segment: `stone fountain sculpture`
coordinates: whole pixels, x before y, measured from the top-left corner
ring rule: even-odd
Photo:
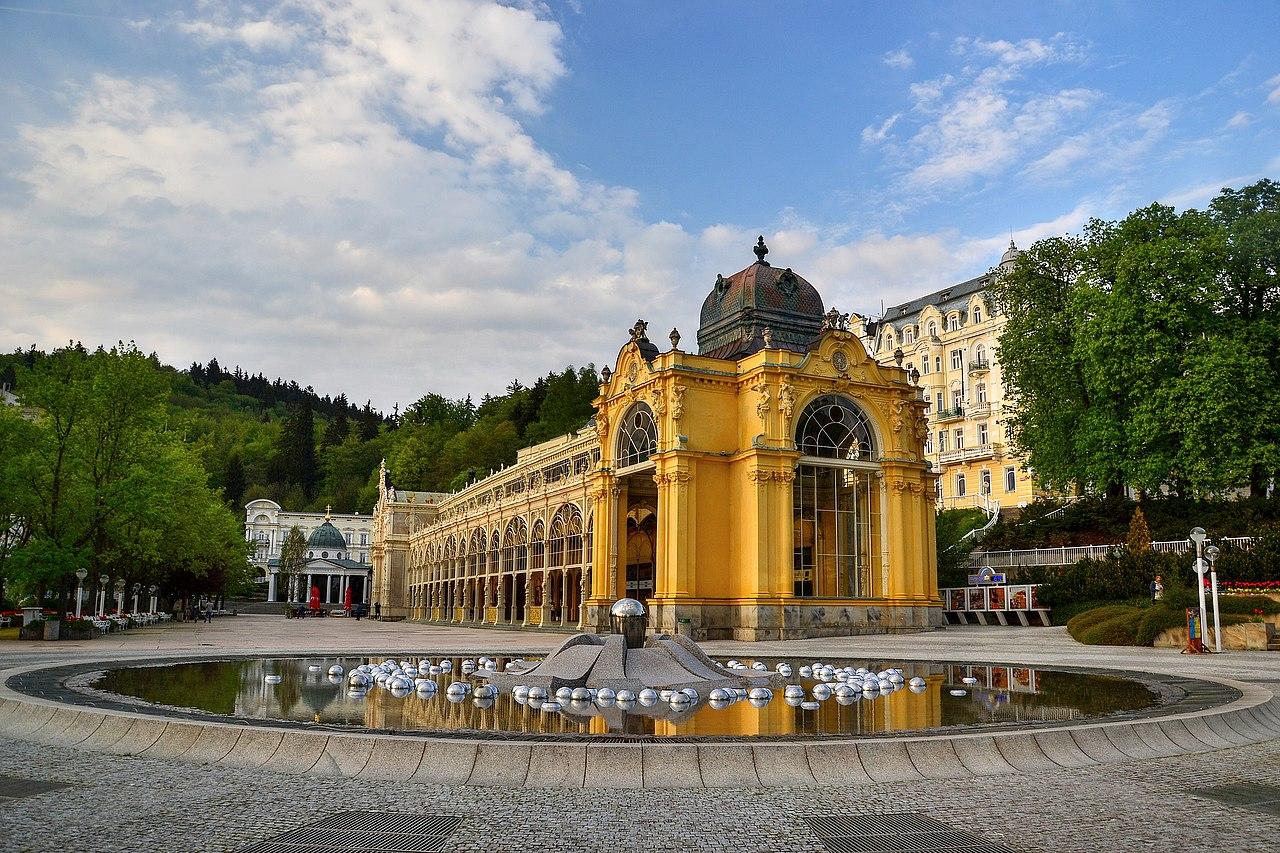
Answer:
[[[679,691],[689,687],[705,698],[715,688],[782,687],[786,680],[777,673],[755,670],[730,670],[712,660],[688,637],[658,633],[647,639],[647,615],[644,605],[635,599],[623,598],[613,604],[610,611],[613,634],[607,635],[575,634],[542,660],[501,672],[482,673],[504,692],[519,685],[543,687],[550,695],[561,687],[639,691],[646,689]]]

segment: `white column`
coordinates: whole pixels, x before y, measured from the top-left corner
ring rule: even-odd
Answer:
[[[273,572],[268,569],[268,592],[267,601],[276,601],[276,593],[277,573]]]

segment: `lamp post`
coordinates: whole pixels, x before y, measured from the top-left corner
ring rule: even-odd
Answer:
[[[138,613],[138,599],[142,587],[141,583],[135,582],[132,589],[133,593],[132,611],[134,614]]]
[[[1205,554],[1209,562],[1211,583],[1215,639],[1215,651],[1219,653],[1223,652],[1222,645],[1219,606],[1218,583],[1216,572],[1216,561],[1220,554],[1220,549],[1215,545],[1211,545],[1205,549]]]
[[[1195,569],[1197,576],[1198,597],[1201,632],[1200,645],[1203,650],[1203,642],[1205,609],[1204,576],[1207,566],[1203,553],[1206,537],[1206,531],[1201,527],[1197,526],[1190,531],[1189,537],[1196,547],[1196,560]]]
[[[157,610],[157,600],[158,586],[154,584],[151,584],[148,589],[150,596],[150,613],[154,615]]]
[[[123,612],[123,603],[125,592],[125,580],[122,578],[117,580],[115,587],[116,612],[119,617]]]
[[[98,577],[99,585],[97,612],[99,616],[105,614],[106,591],[110,580],[108,575],[103,574]]]
[[[83,589],[83,584],[88,575],[88,570],[81,568],[75,572],[78,581],[76,597],[75,612],[75,616],[78,620],[81,615],[84,590]]]

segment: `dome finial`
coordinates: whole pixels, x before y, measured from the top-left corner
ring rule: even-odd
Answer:
[[[769,265],[765,258],[768,254],[769,250],[765,243],[762,235],[759,235],[757,243],[753,250],[758,259],[757,262],[763,265],[767,266]]]
[[[326,505],[325,517],[327,521],[331,520],[331,508],[332,510],[331,504]]]

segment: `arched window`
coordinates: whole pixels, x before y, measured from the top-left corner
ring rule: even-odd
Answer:
[[[658,431],[652,411],[646,404],[638,403],[630,409],[619,426],[616,460],[616,468],[624,468],[647,461],[657,450]]]
[[[977,402],[980,404],[988,402],[987,395],[987,386],[985,382],[980,382],[976,384],[976,390]]]
[[[948,317],[947,326],[948,331],[955,331],[960,329],[960,319],[959,314],[953,314]]]
[[[977,324],[982,323],[983,315],[982,307],[981,303],[974,303],[972,310],[972,323]]]
[[[979,344],[975,347],[974,354],[975,364],[980,367],[987,367],[987,357],[986,348],[984,344]]]
[[[938,332],[938,328],[936,322],[930,321],[927,327],[929,337],[937,337]]]
[[[915,342],[915,326],[906,326],[903,331],[903,339],[904,343],[909,344]]]
[[[830,393],[816,398],[803,410],[797,423],[796,444],[804,457],[797,468],[793,491],[793,593],[799,597],[871,598],[884,594],[880,581],[881,527],[881,487],[874,434],[866,414],[851,400]]]
[[[800,452],[806,456],[863,461],[873,460],[875,453],[875,443],[870,424],[862,410],[844,397],[829,394],[820,396],[808,405],[799,417],[796,440]]]

